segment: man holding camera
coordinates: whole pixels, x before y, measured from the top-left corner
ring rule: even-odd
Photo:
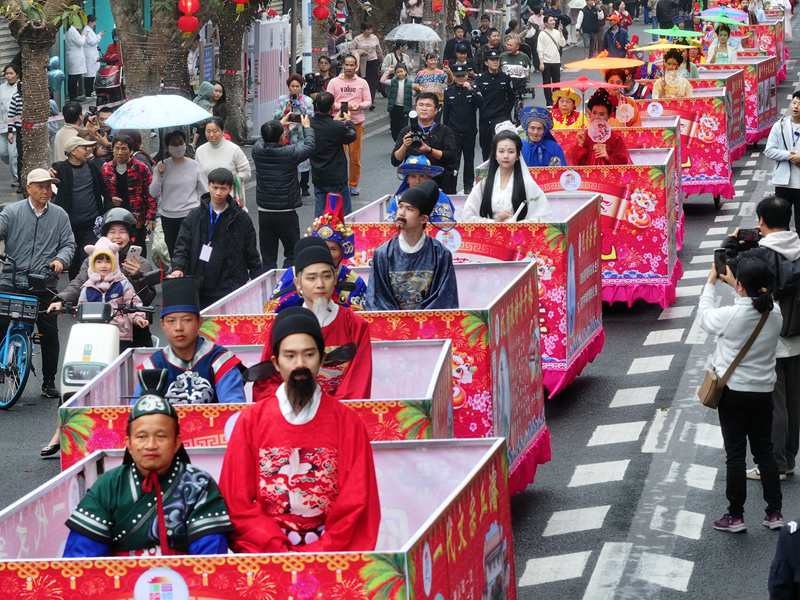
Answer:
[[[391,156],[391,164],[396,168],[411,154],[427,156],[432,165],[442,167],[445,171],[433,180],[447,194],[456,194],[456,176],[459,157],[459,150],[455,134],[450,127],[436,123],[435,119],[439,106],[438,96],[431,92],[423,92],[417,95],[415,106],[416,112],[409,113],[410,125],[401,130]]]
[[[488,160],[492,141],[495,134],[495,124],[509,120],[515,99],[511,78],[501,71],[500,51],[492,49],[486,54],[485,63],[486,70],[478,76],[475,85],[476,90],[481,94],[483,101],[480,111],[479,126],[479,138],[483,161]]]
[[[715,252],[715,260],[719,260],[716,253],[722,253],[726,261],[741,254],[756,255],[768,265],[775,277],[775,298],[780,306],[783,322],[778,344],[776,365],[777,379],[773,393],[772,436],[773,449],[781,481],[793,474],[800,441],[800,237],[790,229],[792,209],[788,201],[773,195],[763,199],[757,204],[758,230],[747,229],[739,230],[727,239],[723,248]],[[756,467],[747,471],[748,479],[760,480],[760,469]]]
[[[315,135],[315,147],[311,157],[311,172],[315,193],[315,217],[321,216],[325,208],[327,193],[342,194],[345,216],[351,212],[351,204],[348,181],[348,165],[344,147],[356,140],[357,134],[349,114],[334,111],[334,96],[327,92],[320,92],[314,100],[314,116],[310,123]]]

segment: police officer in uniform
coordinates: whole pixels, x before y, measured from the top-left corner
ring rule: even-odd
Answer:
[[[798,521],[790,521],[781,529],[775,555],[769,572],[769,600],[797,600],[800,596],[800,535]]]
[[[515,97],[510,77],[500,70],[500,50],[488,49],[485,55],[485,64],[486,70],[479,75],[475,84],[476,90],[482,95],[482,106],[480,110],[479,125],[479,138],[483,161],[488,160],[496,124],[510,119],[512,109],[515,101]]]
[[[472,188],[474,180],[474,157],[477,129],[476,120],[477,112],[482,106],[482,96],[468,80],[468,66],[463,64],[457,64],[451,67],[455,82],[446,88],[445,95],[443,118],[443,124],[450,127],[454,131],[458,145],[457,162],[463,154],[463,179],[464,193],[468,194]]]

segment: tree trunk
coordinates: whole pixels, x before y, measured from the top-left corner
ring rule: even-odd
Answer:
[[[237,13],[228,6],[218,13],[216,21],[219,31],[220,46],[219,55],[219,78],[225,89],[227,114],[225,125],[227,131],[236,143],[241,143],[247,136],[244,107],[245,103],[242,69],[242,51],[244,36],[251,21],[252,16],[249,9],[242,13]]]
[[[45,168],[49,166],[49,139],[47,122],[50,115],[47,70],[50,48],[55,38],[54,32],[47,41],[41,40],[29,41],[21,40],[22,60],[26,70],[26,77],[22,85],[23,110],[22,115],[22,169],[19,175],[19,181],[24,182],[28,172],[35,168]]]

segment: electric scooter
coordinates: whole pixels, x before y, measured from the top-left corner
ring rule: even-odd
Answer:
[[[96,75],[94,87],[96,96],[96,105],[99,106],[124,100],[125,93],[121,60],[118,53],[105,54],[101,61],[105,64],[98,71]]]

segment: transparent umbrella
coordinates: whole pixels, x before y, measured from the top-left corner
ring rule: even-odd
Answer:
[[[116,110],[106,121],[107,125],[114,129],[152,129],[183,126],[192,124],[210,118],[210,113],[182,96],[176,95],[154,95],[136,98],[128,101]]]
[[[429,43],[442,41],[440,37],[435,30],[425,25],[413,23],[406,23],[394,28],[383,38],[388,41],[407,41]]]

